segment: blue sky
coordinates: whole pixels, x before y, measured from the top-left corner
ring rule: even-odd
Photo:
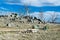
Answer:
[[[1,14],[6,14],[6,12],[15,12],[19,14],[21,14],[19,13],[25,14],[26,10],[25,9],[25,4],[29,9],[29,13],[33,13],[31,14],[37,13],[37,14],[42,11],[43,12],[47,13],[45,12],[51,13],[52,12],[53,13],[54,12],[59,15],[59,20],[60,20],[60,0],[0,0],[0,14],[3,13]],[[60,21],[58,21],[59,23]]]
[[[16,12],[20,13],[20,12],[24,13],[25,11],[25,6],[23,5],[27,5],[29,9],[29,12],[33,12],[46,11],[51,11],[60,12],[60,0],[0,0],[0,10],[7,11]],[[43,10],[40,10],[41,9]]]

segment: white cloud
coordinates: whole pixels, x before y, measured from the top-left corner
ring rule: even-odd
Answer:
[[[47,0],[47,2],[53,3],[55,3],[53,4],[57,6],[60,5],[60,0]]]
[[[60,6],[60,0],[4,0],[5,3],[13,5],[22,5],[20,4],[25,5],[38,6]]]
[[[38,12],[33,12],[35,13],[30,13],[30,17],[31,16],[39,18],[39,14],[41,13]]]
[[[60,17],[60,12],[48,11],[45,12],[43,12],[43,21],[44,19],[47,23],[47,21],[51,21],[53,16],[54,19]],[[41,18],[40,13],[41,12],[36,12],[29,14],[34,17],[38,17],[36,18],[41,19],[40,16]],[[55,15],[54,16],[54,14],[55,14]]]
[[[7,4],[14,5],[21,5],[20,0],[5,0],[6,5]]]
[[[60,4],[60,0],[21,0],[21,3],[24,4],[30,5],[33,6],[42,6],[46,5],[49,6],[47,5],[52,6],[59,6]]]
[[[19,14],[17,12],[7,11],[0,10],[0,15],[10,15],[12,13],[16,13]]]
[[[21,3],[25,5],[37,6],[41,6],[44,1],[40,0],[42,1],[38,0],[21,0]]]

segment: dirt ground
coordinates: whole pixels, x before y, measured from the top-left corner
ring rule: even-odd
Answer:
[[[60,24],[52,24],[48,23],[47,26],[48,24],[49,29],[47,30],[42,30],[38,29],[40,30],[38,32],[34,32],[33,34],[33,32],[27,33],[23,33],[20,31],[25,31],[27,29],[32,29],[32,25],[39,25],[40,28],[41,28],[45,27],[43,26],[47,24],[42,24],[32,23],[21,23],[18,21],[19,22],[14,22],[14,21],[10,23],[13,23],[13,26],[10,27],[5,25],[10,22],[5,19],[1,18],[0,19],[0,40],[60,40]]]
[[[24,31],[24,29],[20,29],[20,28],[0,28],[0,40],[60,40],[60,26],[59,25],[56,26],[56,25],[53,24],[53,25],[51,24],[49,26],[50,26],[48,30],[40,30],[38,32],[35,33],[22,33],[19,30],[23,30]],[[18,29],[19,29],[19,30]]]

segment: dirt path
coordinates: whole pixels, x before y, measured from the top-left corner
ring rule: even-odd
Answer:
[[[18,31],[20,29],[12,28],[0,28],[0,31]]]
[[[24,29],[12,28],[0,28],[0,31],[24,31],[28,29]],[[56,31],[59,30],[60,32],[60,28],[55,28],[53,29],[47,29],[50,30]],[[35,29],[30,29],[33,30]]]

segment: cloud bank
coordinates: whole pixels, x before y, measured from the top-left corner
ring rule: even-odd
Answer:
[[[52,21],[52,16],[55,20],[55,18],[58,18],[57,21],[60,17],[60,12],[48,11],[47,12],[43,12],[43,20],[47,21],[45,22]],[[41,19],[40,16],[41,18],[40,14],[42,13],[38,12],[33,12],[35,13],[31,13],[30,15],[39,19]],[[60,21],[59,20],[59,22],[60,22]]]
[[[22,5],[20,4],[24,5],[37,6],[60,6],[60,0],[0,0],[1,4],[3,2],[7,4],[16,5]]]
[[[60,0],[20,0],[22,4],[25,4],[33,6],[60,6]]]

